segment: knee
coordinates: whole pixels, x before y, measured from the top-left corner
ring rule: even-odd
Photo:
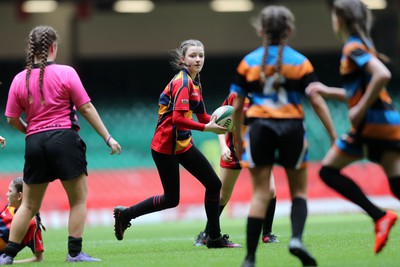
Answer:
[[[340,174],[339,170],[334,169],[330,167],[324,166],[320,169],[319,174],[321,178],[325,183],[329,185],[335,178],[338,174]]]
[[[173,198],[165,198],[164,201],[163,205],[165,209],[177,207],[179,204],[179,197],[175,197]]]
[[[208,183],[205,187],[207,192],[211,194],[217,193],[215,194],[220,194],[222,185],[222,183],[219,179],[218,176],[216,180],[215,178],[212,183]]]
[[[21,205],[20,210],[26,209],[24,210],[32,217],[38,213],[39,213],[39,208],[40,208],[39,206],[35,206],[27,204],[25,205]]]
[[[179,201],[174,201],[169,203],[169,208],[174,208],[178,206],[179,205]]]

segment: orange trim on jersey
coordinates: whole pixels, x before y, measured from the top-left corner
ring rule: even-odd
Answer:
[[[190,144],[192,139],[190,137],[189,139],[183,140],[177,140],[176,143],[175,149],[175,153],[177,153],[177,154],[182,152],[187,151],[187,149],[191,147]]]
[[[352,107],[357,104],[363,95],[363,94],[359,87],[356,92],[348,101],[349,108],[350,107]]]
[[[159,105],[159,109],[158,114],[161,115],[165,114],[168,110],[169,107],[164,105]]]
[[[391,98],[386,90],[386,88],[383,88],[380,92],[379,97],[381,100],[389,104],[393,103],[392,102],[392,99]]]
[[[187,110],[189,111],[184,112],[184,117],[189,119],[193,119],[193,111],[191,110]]]
[[[298,65],[288,65],[286,64],[281,66],[280,74],[282,74],[285,78],[297,80],[301,78],[307,74],[313,72],[314,68],[308,60],[305,60],[302,64]],[[247,82],[251,82],[260,80],[261,66],[257,65],[250,67],[244,60],[238,65],[237,71],[240,75],[245,76]],[[269,65],[265,69],[267,76],[271,76],[275,71],[275,66]]]
[[[250,106],[246,113],[246,116],[250,118],[256,117],[259,118],[300,118],[300,119],[304,118],[304,116],[303,109],[301,105],[297,105],[297,106],[290,104],[292,105],[286,105],[279,108],[273,108],[265,106],[254,105]]]
[[[352,52],[356,49],[360,49],[375,56],[377,56],[375,52],[370,50],[367,46],[361,43],[356,42],[352,42],[345,45],[342,52],[345,56],[345,58],[341,60],[340,68],[340,72],[343,76],[347,74],[352,73],[358,69],[358,67],[353,61],[349,60],[349,57],[351,53]]]
[[[356,48],[360,49],[369,53],[371,53],[371,51],[369,51],[368,47],[363,44],[364,43],[355,42],[351,42],[347,44],[343,48],[343,53],[348,57],[352,51],[353,52]]]
[[[400,126],[396,125],[392,125],[384,124],[385,125],[377,124],[368,124],[363,128],[362,135],[363,137],[370,138],[385,140],[400,140]]]

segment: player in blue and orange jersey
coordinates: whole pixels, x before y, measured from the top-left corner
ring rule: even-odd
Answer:
[[[344,43],[340,66],[340,72],[343,78],[343,88],[328,87],[319,82],[308,88],[308,94],[312,95],[316,94],[348,102],[349,110],[348,114],[352,128],[347,134],[337,140],[336,144],[329,151],[323,160],[320,175],[323,181],[333,189],[360,207],[371,217],[375,224],[375,241],[374,252],[379,253],[386,244],[390,230],[397,220],[397,214],[390,210],[386,211],[379,208],[370,201],[355,182],[341,173],[342,169],[355,161],[365,158],[380,165],[388,178],[391,190],[394,196],[400,199],[400,116],[385,88],[391,77],[391,73],[379,59],[386,60],[386,57],[377,52],[370,37],[371,11],[359,0],[338,0],[333,2],[332,9],[332,22],[333,30]]]
[[[17,177],[10,182],[6,196],[7,196],[9,202],[5,208],[1,211],[0,216],[0,254],[4,253],[4,249],[8,241],[10,231],[11,223],[17,210],[21,205],[23,196],[22,192],[23,188],[23,177]],[[43,261],[44,257],[44,249],[42,235],[42,229],[41,220],[39,214],[38,214],[30,221],[28,230],[23,239],[22,243],[22,248],[26,246],[29,247],[34,255],[33,257],[21,260],[14,261],[14,263],[19,263],[36,262]]]
[[[292,202],[291,214],[292,236],[289,245],[289,252],[299,258],[304,266],[316,266],[317,262],[303,244],[302,240],[303,232],[307,216],[307,178],[308,144],[304,124],[304,114],[300,99],[309,84],[317,79],[312,65],[306,57],[287,45],[288,38],[294,32],[294,17],[290,10],[283,6],[269,6],[262,9],[255,23],[257,31],[262,37],[263,45],[245,56],[237,67],[235,80],[231,88],[231,92],[236,92],[238,96],[234,102],[234,122],[235,152],[239,155],[246,152],[242,158],[249,166],[253,184],[253,193],[247,223],[247,254],[243,263],[246,267],[255,266],[255,255],[267,206],[270,201],[270,182],[271,172],[274,164],[279,164],[284,167],[287,174]],[[309,98],[312,106],[324,125],[333,142],[336,135],[327,105],[321,96],[317,95]],[[245,98],[251,94],[252,104],[246,111],[247,130],[244,139],[241,129]]]
[[[165,194],[151,197],[128,208],[120,206],[114,208],[115,226],[114,224],[116,238],[122,241],[124,232],[130,225],[130,220],[149,213],[175,207],[179,204],[180,194],[180,187],[179,166],[181,165],[203,184],[205,191],[204,203],[209,225],[209,234],[206,244],[208,248],[226,248],[239,247],[239,245],[231,242],[228,235],[221,235],[219,219],[219,197],[221,186],[221,182],[209,162],[193,143],[191,130],[206,131],[222,134],[229,130],[215,123],[215,117],[210,120],[210,116],[206,112],[205,105],[203,100],[200,79],[200,72],[203,67],[205,56],[204,46],[200,41],[191,39],[182,42],[179,48],[174,51],[173,66],[179,71],[162,92],[159,99],[159,117],[151,146],[152,155],[157,167]],[[192,119],[194,113],[199,122]]]
[[[239,159],[234,152],[234,147],[233,136],[231,132],[229,132],[224,135],[218,135],[221,150],[220,165],[220,177],[222,184],[220,198],[220,215],[230,199],[237,180],[242,169],[242,165]],[[271,199],[267,209],[263,224],[262,243],[278,243],[279,241],[276,235],[272,234],[272,225],[275,213],[276,203],[276,194],[275,183],[272,172],[271,174],[270,185],[270,191]],[[205,245],[208,234],[208,222],[203,230],[198,234],[193,245],[198,246]],[[236,93],[231,92],[221,105],[232,105],[237,95]],[[250,104],[250,98],[245,98],[244,111],[245,112]]]

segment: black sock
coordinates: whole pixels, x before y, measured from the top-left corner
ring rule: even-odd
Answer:
[[[172,207],[174,205],[170,206],[168,202],[165,202],[165,198],[162,194],[162,196],[157,195],[146,199],[136,204],[125,209],[122,213],[123,214],[125,218],[129,220],[134,219],[143,215],[155,212]]]
[[[302,239],[303,232],[306,220],[308,213],[308,211],[306,199],[298,197],[292,199],[292,205],[290,217],[291,217],[292,231],[292,237],[296,237],[297,238]]]
[[[390,187],[393,194],[396,198],[400,200],[400,177],[398,176],[396,177],[391,177],[389,180]]]
[[[208,221],[207,221],[204,231],[204,232],[207,236],[209,232],[209,226]],[[219,215],[221,215],[223,210],[224,210],[224,209],[226,205],[220,205],[220,211]]]
[[[275,213],[276,203],[276,197],[275,197],[270,200],[270,201],[266,211],[266,216],[263,222],[263,235],[267,235],[268,233],[272,232],[272,226]]]
[[[11,241],[10,240],[4,250],[4,253],[8,256],[15,258],[15,257],[22,248],[21,244],[16,243]]]
[[[216,239],[220,237],[221,237],[221,233],[219,217],[220,213],[219,198],[219,191],[218,194],[211,195],[206,192],[204,203],[205,203],[205,208],[207,216],[208,226],[208,234],[211,240],[212,239]]]
[[[247,219],[247,226],[246,230],[247,240],[247,254],[246,259],[252,260],[251,259],[255,260],[255,256],[262,228],[263,219],[259,218],[249,217]]]
[[[70,236],[68,238],[68,252],[71,257],[76,257],[82,250],[82,238],[77,238]]]
[[[320,176],[325,183],[333,189],[349,200],[363,209],[375,222],[385,215],[385,212],[380,209],[372,203],[362,191],[358,185],[351,179],[345,176],[338,170],[329,167],[323,166],[320,171]]]

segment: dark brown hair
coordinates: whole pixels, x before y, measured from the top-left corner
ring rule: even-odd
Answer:
[[[39,80],[39,88],[41,95],[41,103],[45,105],[43,90],[43,80],[45,69],[47,63],[48,51],[49,47],[55,42],[57,41],[57,34],[55,30],[51,27],[47,26],[37,26],[30,32],[29,36],[28,47],[28,51],[26,61],[26,70],[27,68],[26,77],[26,86],[28,93],[29,103],[33,103],[33,99],[30,91],[29,82],[30,75],[34,64],[35,58],[39,60],[40,71]]]
[[[358,0],[335,0],[332,5],[332,9],[335,14],[344,24],[350,34],[354,34],[360,37],[364,45],[369,49],[376,53],[379,59],[386,63],[390,61],[388,57],[382,54],[377,52],[374,46],[370,33],[371,28],[372,24],[372,16],[371,12],[368,8],[362,1]]]
[[[280,72],[282,64],[283,50],[287,42],[290,33],[294,31],[295,27],[294,23],[295,19],[291,11],[287,8],[283,6],[268,6],[263,8],[253,24],[258,32],[261,34],[263,41],[263,46],[265,49],[262,60],[261,65],[260,82],[263,87],[266,79],[266,63],[268,55],[269,45],[279,45],[277,60],[274,69],[274,75],[277,76],[273,85],[275,89],[279,89],[280,83],[278,76]]]

